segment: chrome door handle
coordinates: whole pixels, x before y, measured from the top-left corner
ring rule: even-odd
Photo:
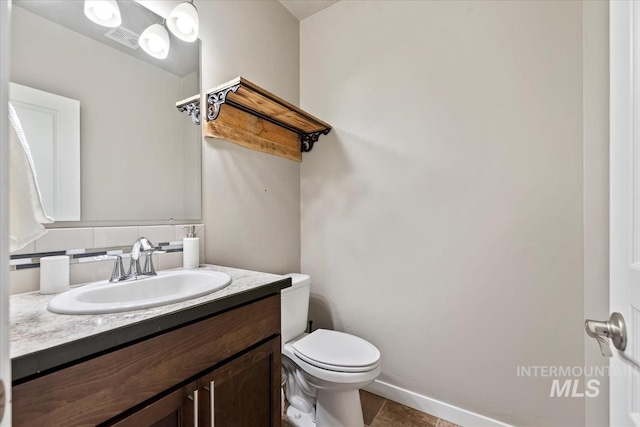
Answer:
[[[198,427],[198,390],[193,391],[193,397],[188,395],[188,399],[193,401],[194,403],[194,415],[193,413],[194,421],[194,427]]]
[[[210,400],[209,398],[210,408],[210,427],[215,427],[215,415],[214,404],[215,402],[214,397],[214,393],[215,381],[211,380],[213,381],[210,381],[209,387],[204,386],[204,388],[209,394]]]
[[[616,349],[623,351],[626,349],[627,338],[626,331],[626,325],[623,316],[617,312],[611,314],[609,321],[599,321],[586,319],[585,324],[585,328],[587,335],[597,340],[598,344],[599,344],[602,355],[606,357],[612,357],[612,353],[607,338],[610,339]]]

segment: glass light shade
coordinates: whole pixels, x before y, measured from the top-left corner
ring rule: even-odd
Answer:
[[[167,18],[166,19],[167,26],[172,33],[181,40],[189,42],[193,42],[198,38],[199,24],[199,18],[198,13],[194,5],[187,2],[183,2],[172,9]]]
[[[114,28],[120,26],[122,22],[120,10],[116,1],[117,0],[84,0],[84,12],[85,16],[95,23],[102,26]]]
[[[167,58],[170,46],[170,42],[169,35],[165,27],[160,24],[153,24],[145,29],[139,38],[138,42],[140,46],[145,52],[154,57],[159,59],[163,59]]]

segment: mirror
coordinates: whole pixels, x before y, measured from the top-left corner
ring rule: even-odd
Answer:
[[[200,191],[200,166],[201,128],[174,106],[177,102],[200,92],[200,40],[189,44],[170,34],[169,56],[163,60],[148,55],[138,45],[138,36],[150,25],[164,22],[162,18],[132,0],[118,0],[123,24],[116,28],[103,27],[89,20],[84,14],[82,0],[13,0],[11,42],[11,98],[32,150],[45,210],[57,221],[94,222],[196,220],[201,218]]]

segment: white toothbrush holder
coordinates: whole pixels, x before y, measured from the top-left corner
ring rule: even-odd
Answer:
[[[40,259],[40,294],[52,294],[64,292],[69,289],[69,256],[52,256],[50,257],[45,257]]]

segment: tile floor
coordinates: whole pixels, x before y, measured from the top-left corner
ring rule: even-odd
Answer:
[[[370,427],[460,427],[453,423],[419,411],[368,392],[361,390],[360,392],[365,426]],[[283,427],[288,427],[287,423],[283,421]]]
[[[362,390],[360,392],[365,425],[371,427],[460,427],[455,424],[395,402]]]

